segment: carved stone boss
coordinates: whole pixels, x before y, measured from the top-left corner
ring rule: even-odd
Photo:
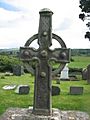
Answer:
[[[39,115],[51,115],[52,113],[52,104],[51,100],[52,88],[51,84],[52,68],[49,64],[49,61],[52,60],[56,61],[56,62],[60,63],[60,67],[57,70],[53,71],[53,74],[55,74],[59,71],[60,72],[65,65],[65,64],[69,62],[70,57],[70,49],[67,49],[65,44],[63,40],[58,36],[57,35],[52,33],[52,16],[53,12],[48,9],[43,9],[38,13],[40,13],[40,17],[39,26],[38,34],[33,35],[30,39],[26,42],[24,47],[20,47],[20,56],[22,61],[24,61],[24,63],[29,63],[31,61],[37,61],[35,72],[35,76],[34,93],[34,98],[33,109],[33,113]],[[53,50],[50,49],[50,48],[52,44],[52,39],[54,39],[58,41],[60,43],[61,47],[62,48],[57,48]],[[30,44],[36,39],[38,39],[39,48],[37,50],[34,48],[30,47]]]

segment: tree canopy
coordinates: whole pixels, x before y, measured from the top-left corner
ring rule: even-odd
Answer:
[[[89,29],[89,31],[86,32],[85,37],[86,38],[88,38],[90,42],[90,4],[90,0],[80,0],[79,3],[80,5],[79,6],[81,9],[81,14],[79,14],[79,18],[84,21],[84,20],[88,20],[88,23],[86,25]]]
[[[0,55],[0,72],[10,71],[11,73],[13,70],[13,66],[16,65],[21,65],[22,64],[21,61],[17,58],[12,56],[4,55]]]

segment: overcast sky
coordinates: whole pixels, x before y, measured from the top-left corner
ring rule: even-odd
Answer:
[[[37,33],[38,33],[39,19],[39,11],[43,8],[49,8],[54,13],[52,17],[52,32],[58,35],[63,39],[66,44],[67,47],[70,48],[90,48],[90,43],[88,39],[84,39],[85,32],[88,30],[84,22],[83,22],[78,18],[79,14],[81,11],[79,7],[79,0],[0,0],[0,49],[5,48],[16,48],[24,45],[27,40],[28,39],[33,35]],[[32,44],[35,46],[37,46],[36,42]],[[58,43],[56,43],[52,45],[58,46]]]

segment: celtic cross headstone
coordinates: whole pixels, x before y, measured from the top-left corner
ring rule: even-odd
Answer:
[[[43,9],[38,13],[40,13],[40,17],[39,26],[38,34],[36,34],[29,39],[25,44],[25,46],[20,48],[20,56],[23,62],[29,64],[30,61],[37,61],[36,67],[35,70],[35,77],[34,94],[34,99],[33,110],[33,114],[40,115],[51,115],[52,113],[52,103],[51,99],[52,91],[51,79],[52,75],[52,68],[49,63],[50,60],[53,60],[59,63],[60,63],[60,67],[57,70],[53,71],[53,74],[55,74],[59,71],[60,72],[65,65],[65,64],[69,62],[70,56],[70,49],[67,49],[65,44],[63,40],[58,36],[57,35],[52,33],[52,16],[53,12],[51,10],[47,9]],[[50,48],[52,44],[52,39],[55,39],[60,43],[61,47],[62,48],[57,48],[53,50],[50,49]],[[34,48],[30,47],[30,44],[36,39],[38,39],[39,48],[37,50]]]

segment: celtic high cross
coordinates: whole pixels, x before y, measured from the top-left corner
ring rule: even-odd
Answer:
[[[25,46],[20,48],[20,56],[23,62],[28,63],[31,61],[37,61],[37,63],[35,69],[35,76],[34,93],[34,99],[33,110],[33,114],[42,115],[51,115],[52,113],[52,104],[51,100],[52,90],[51,80],[52,74],[52,68],[49,64],[49,61],[52,60],[56,61],[56,62],[60,63],[60,68],[59,66],[58,70],[53,71],[53,75],[54,74],[62,69],[65,65],[65,64],[69,62],[69,49],[67,49],[65,44],[63,40],[58,36],[57,35],[52,33],[52,16],[53,12],[48,9],[43,9],[38,13],[40,13],[40,17],[39,26],[38,34],[36,34],[29,39],[25,44]],[[57,48],[53,50],[50,49],[50,48],[52,44],[52,38],[57,40],[60,43],[61,47],[62,48]],[[30,47],[30,44],[36,39],[38,39],[39,48],[37,50],[34,48]]]

